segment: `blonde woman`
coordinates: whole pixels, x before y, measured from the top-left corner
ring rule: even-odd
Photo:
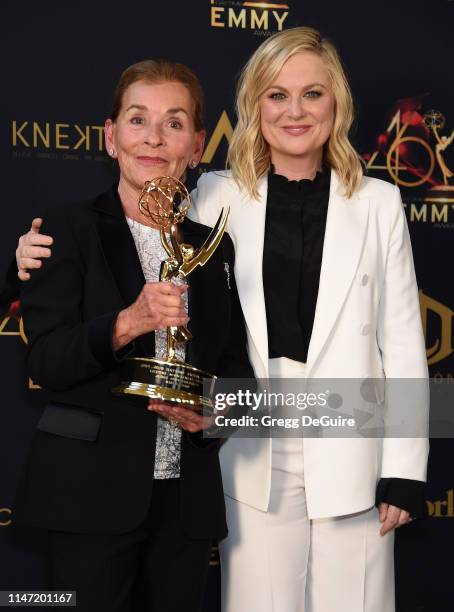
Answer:
[[[259,47],[244,68],[239,83],[237,104],[238,120],[228,155],[229,171],[203,175],[193,196],[192,217],[203,224],[214,225],[222,205],[231,207],[228,230],[236,249],[235,275],[247,327],[249,353],[257,378],[348,378],[361,380],[368,377],[426,379],[427,369],[410,241],[398,189],[389,184],[363,176],[361,163],[347,136],[354,116],[350,90],[336,50],[312,28],[295,28],[272,36]],[[230,439],[223,445],[221,456],[229,535],[221,544],[223,612],[394,612],[393,528],[424,514],[423,490],[428,450],[427,439]],[[17,254],[23,279],[35,262],[26,258],[40,256],[33,245],[45,244],[46,237],[31,232],[23,240]],[[425,420],[427,407],[423,402],[418,416]]]
[[[410,241],[398,188],[379,180],[364,177],[360,159],[347,138],[354,114],[349,86],[335,48],[311,28],[295,28],[272,36],[258,48],[241,73],[237,98],[238,121],[228,153],[229,171],[204,175],[199,181],[192,211],[195,220],[212,226],[222,206],[230,205],[229,231],[236,249],[235,274],[248,332],[249,353],[257,378],[348,378],[360,380],[369,377],[426,379],[427,367]],[[300,439],[228,439],[221,452],[229,535],[220,546],[224,612],[335,612],[393,612],[394,603],[393,529],[424,513],[423,493],[428,449],[427,439]],[[423,402],[418,417],[425,421],[427,405]]]

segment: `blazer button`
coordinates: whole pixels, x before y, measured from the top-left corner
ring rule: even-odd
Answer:
[[[361,325],[361,334],[365,336],[369,334],[371,329],[371,325],[367,323]]]
[[[365,286],[368,282],[369,278],[367,274],[363,274],[360,282],[362,286]]]

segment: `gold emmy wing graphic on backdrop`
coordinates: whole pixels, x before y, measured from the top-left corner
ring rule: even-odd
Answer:
[[[439,203],[454,203],[454,185],[450,185],[448,181],[454,174],[448,167],[445,161],[444,156],[446,150],[452,143],[454,139],[454,128],[449,137],[445,135],[440,135],[439,130],[443,129],[445,122],[444,116],[438,111],[431,110],[424,114],[424,121],[431,130],[435,138],[435,156],[439,166],[443,179],[443,184],[434,186],[430,189],[425,201]]]
[[[229,212],[222,209],[216,224],[202,246],[196,248],[179,240],[177,227],[184,219],[190,207],[190,196],[184,184],[174,177],[162,176],[145,183],[138,203],[140,211],[148,221],[159,227],[161,242],[168,256],[161,268],[160,281],[182,282],[199,266],[205,265],[218,247],[224,233]],[[178,359],[175,350],[177,345],[187,343],[193,335],[185,326],[167,328],[167,354],[163,359],[153,358],[129,358],[125,360],[121,384],[112,391],[116,393],[138,395],[182,404],[188,407],[212,407],[211,396],[216,376],[198,369]],[[209,391],[204,395],[204,382],[208,384],[205,388]]]
[[[444,129],[446,121],[441,111],[430,109],[422,117],[417,110],[402,112],[399,108],[392,118],[385,132],[381,137],[394,136],[386,150],[376,150],[367,158],[367,169],[386,171],[398,187],[411,188],[417,188],[427,183],[432,184],[424,200],[431,203],[439,204],[454,203],[454,185],[449,184],[449,180],[454,176],[454,172],[449,168],[445,158],[448,149],[454,141],[454,130],[448,135],[439,133]],[[412,129],[419,124],[424,126],[428,136],[423,137]],[[412,167],[411,155],[415,156],[417,167]],[[383,154],[385,158],[385,164],[376,163]],[[441,179],[435,177],[436,170]]]

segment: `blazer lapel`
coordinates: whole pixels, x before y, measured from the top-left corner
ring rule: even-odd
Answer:
[[[111,190],[101,195],[94,204],[94,209],[98,213],[96,225],[104,256],[125,306],[129,306],[137,297],[145,284],[145,280],[133,238],[127,224],[117,189],[117,185],[113,185]],[[154,356],[154,332],[149,333],[136,339],[142,356]]]
[[[318,295],[313,329],[308,351],[307,366],[306,372],[308,377],[320,356],[338,318],[354,279],[360,259],[365,240],[369,211],[369,200],[355,193],[349,200],[341,194],[342,188],[336,175],[332,170],[331,177],[331,184],[323,251]]]
[[[231,219],[230,225],[235,224],[235,231],[231,233],[235,238],[235,250],[236,254],[235,275],[241,304],[248,330],[263,365],[264,374],[268,377],[268,340],[262,269],[268,181],[265,175],[258,184],[259,200],[244,200],[239,210],[238,219]]]

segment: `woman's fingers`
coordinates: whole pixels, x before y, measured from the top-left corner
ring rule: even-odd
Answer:
[[[43,222],[42,218],[35,218],[32,222],[29,232],[22,237],[27,244],[46,245],[52,245],[53,241],[52,237],[44,234],[40,234],[41,227]]]
[[[170,318],[175,318],[182,317],[186,316],[186,312],[184,307],[181,304],[180,306],[166,307],[162,308],[162,313],[163,317]]]
[[[165,295],[159,294],[157,298],[161,306],[170,309],[174,309],[183,308],[185,304],[181,296],[175,296]],[[150,296],[150,301],[152,298]]]
[[[393,529],[401,526],[411,521],[411,518],[408,512],[395,506],[384,503],[379,505],[379,511],[380,521],[383,523],[379,533],[383,536]]]
[[[382,526],[379,533],[383,536],[394,528],[397,524],[400,513],[399,509],[389,504],[387,511],[386,516],[383,522]]]
[[[389,504],[385,503],[381,503],[379,506],[379,518],[380,522],[384,522],[386,518],[387,513]]]
[[[27,270],[40,268],[42,265],[41,259],[37,259],[28,257],[21,257],[20,260],[20,269],[23,270]]]
[[[183,291],[178,287],[169,283],[160,283],[148,283],[144,285],[143,292],[143,296],[151,308],[158,306],[162,308],[175,308],[180,309],[184,307],[184,300],[182,295],[187,289],[187,285]]]
[[[167,281],[162,281],[154,284],[155,288],[160,292],[165,295],[172,295],[177,297],[186,292],[189,286],[185,284],[177,285]]]
[[[174,327],[185,325],[189,322],[189,318],[186,312],[185,305],[182,297],[182,293],[187,290],[187,286],[176,286],[170,283],[156,283],[148,285],[147,293],[148,307],[151,313],[158,312],[161,318],[159,328]]]
[[[48,247],[54,242],[51,236],[43,235],[39,234],[42,223],[42,218],[34,218],[30,230],[24,235],[20,237],[16,253],[16,258],[19,278],[24,281],[29,280],[30,276],[27,271],[41,267],[41,263],[40,258],[49,258],[51,255],[51,251]]]
[[[192,433],[208,428],[212,423],[211,419],[205,417],[198,413],[193,409],[185,408],[163,403],[159,400],[150,400],[147,410],[154,411],[173,422],[176,422],[183,429]]]
[[[186,326],[189,321],[190,320],[188,316],[183,316],[179,317],[174,317],[164,318],[162,322],[162,328],[173,327]]]
[[[36,246],[49,246],[53,244],[53,238],[48,235],[36,233],[30,231],[29,233],[25,235],[24,239],[25,245]]]
[[[400,515],[398,521],[398,526],[400,526],[406,524],[411,521],[410,513],[404,510],[401,510]]]
[[[39,233],[43,220],[42,218],[34,218],[32,222],[31,228],[30,231],[35,233]]]
[[[27,258],[34,258],[32,259],[41,258],[49,258],[51,255],[51,249],[45,247],[34,245],[24,245],[21,250],[20,254],[21,260]]]

